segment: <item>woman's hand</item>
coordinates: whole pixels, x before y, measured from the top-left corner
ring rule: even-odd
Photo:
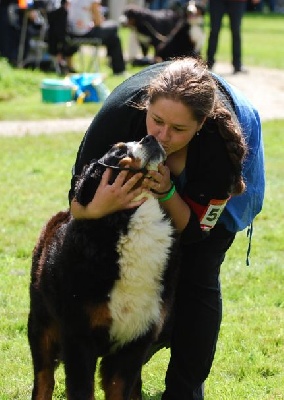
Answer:
[[[191,215],[191,211],[189,207],[179,195],[175,190],[167,201],[159,202],[161,207],[165,210],[167,214],[171,219],[175,227],[178,232],[182,232],[187,225]],[[169,193],[172,187],[172,183],[170,177],[170,171],[168,167],[162,164],[159,164],[158,171],[150,171],[147,175],[152,178],[144,178],[143,182],[143,186],[149,190],[155,190],[152,192],[157,199],[163,199],[166,194],[164,193]]]
[[[168,167],[161,163],[160,163],[158,167],[158,171],[149,171],[146,178],[144,178],[143,183],[143,187],[144,187],[149,190],[152,190],[156,198],[162,197],[166,194],[165,193],[169,191],[172,185],[170,178],[170,171]],[[161,195],[158,194],[160,193]]]
[[[111,177],[112,170],[108,167],[103,175],[99,186],[91,202],[85,207],[81,206],[75,199],[71,203],[71,212],[75,219],[96,219],[120,210],[133,208],[141,205],[147,198],[142,198],[136,201],[135,198],[143,192],[143,188],[141,187],[134,189],[134,187],[143,176],[143,173],[138,173],[133,176],[129,180],[125,181],[128,171],[121,171],[113,183],[109,185],[109,181]]]

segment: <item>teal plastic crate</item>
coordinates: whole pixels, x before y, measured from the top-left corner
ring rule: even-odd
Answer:
[[[72,101],[74,98],[74,88],[72,84],[68,81],[61,79],[44,79],[41,83],[41,87],[42,101],[48,103],[63,103]]]

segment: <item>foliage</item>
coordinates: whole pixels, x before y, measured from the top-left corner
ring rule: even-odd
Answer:
[[[279,218],[284,212],[282,197],[282,173],[284,166],[284,151],[281,145],[284,121],[271,121],[263,124],[266,159],[267,185],[265,204],[262,212],[255,221],[251,257],[251,266],[247,267],[245,261],[248,243],[245,231],[238,234],[237,238],[230,250],[222,268],[224,315],[216,357],[211,373],[206,384],[206,400],[284,400],[283,360],[284,356],[284,311],[283,288],[284,276],[283,261],[283,219]],[[27,330],[26,325],[29,306],[28,287],[32,250],[42,225],[54,213],[67,207],[67,194],[69,186],[70,172],[81,138],[79,134],[63,134],[59,135],[14,138],[0,137],[1,155],[1,163],[0,168],[2,184],[0,208],[1,218],[0,266],[1,270],[0,291],[0,312],[1,316],[0,335],[1,366],[0,373],[0,400],[22,400],[29,399],[32,385],[32,367],[27,338]],[[159,400],[164,387],[164,377],[169,355],[168,349],[159,352],[143,370],[144,384],[143,390],[145,400]],[[55,400],[64,399],[64,376],[62,367],[57,370]],[[103,399],[101,391],[97,390],[98,400]]]

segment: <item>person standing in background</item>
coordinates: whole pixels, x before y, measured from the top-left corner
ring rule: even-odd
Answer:
[[[215,62],[215,54],[217,50],[219,35],[222,23],[223,16],[228,13],[232,40],[232,58],[233,72],[235,73],[248,72],[243,68],[242,61],[242,51],[241,28],[242,20],[247,8],[247,0],[209,0],[208,5],[210,20],[210,29],[207,52],[207,63],[209,68],[212,69]],[[252,0],[253,4],[258,4],[260,0]]]
[[[12,0],[0,0],[0,57],[6,58],[12,65],[16,66],[17,61],[18,47],[19,43],[20,31],[13,28],[10,22],[9,15],[9,5],[16,3]]]

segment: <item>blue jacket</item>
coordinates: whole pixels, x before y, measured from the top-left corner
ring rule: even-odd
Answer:
[[[224,210],[219,219],[218,223],[224,223],[227,229],[232,232],[241,231],[250,225],[257,214],[261,211],[264,199],[265,185],[264,152],[261,125],[259,115],[257,111],[238,89],[228,84],[225,80],[218,76],[216,76],[217,79],[230,95],[233,101],[236,115],[238,119],[249,147],[249,151],[243,166],[243,173],[246,184],[246,189],[245,193],[239,196],[232,197],[228,202]]]

